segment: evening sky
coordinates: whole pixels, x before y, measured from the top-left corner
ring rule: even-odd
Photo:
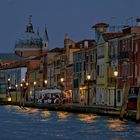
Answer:
[[[69,37],[75,41],[79,41],[85,39],[94,39],[94,32],[91,28],[93,25],[99,22],[105,22],[112,25],[120,26],[126,24],[135,25],[134,19],[140,17],[140,10],[139,6],[140,4],[140,0],[0,0],[0,19],[1,17],[0,24],[0,52],[13,52],[16,39],[20,37],[21,34],[25,32],[25,29],[29,19],[29,15],[32,15],[32,21],[34,28],[35,33],[39,27],[41,37],[44,33],[45,23],[47,28],[49,37],[49,48],[59,47],[63,47],[63,42],[65,33],[68,33]]]

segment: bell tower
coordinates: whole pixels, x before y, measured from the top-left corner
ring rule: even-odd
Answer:
[[[49,41],[47,29],[45,24],[45,29],[44,34],[42,40],[42,52],[44,53],[48,51],[48,45]]]
[[[29,22],[26,28],[26,32],[34,33],[33,28],[33,26],[31,20],[32,15],[30,15],[29,18]]]

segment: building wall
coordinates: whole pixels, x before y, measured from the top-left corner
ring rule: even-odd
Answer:
[[[0,85],[0,98],[5,98],[13,93],[14,93],[13,100],[15,100],[15,90],[16,92],[15,88],[16,89],[15,85],[17,84],[18,85],[18,89],[20,88],[20,84],[22,81],[22,80],[26,78],[26,76],[27,68],[24,68],[20,67],[18,68],[14,68],[2,70],[0,70],[0,80],[1,78]],[[11,87],[11,91],[12,91],[14,92],[10,92],[9,90],[9,87]],[[20,94],[20,91],[17,93]],[[10,81],[7,80],[10,79]]]
[[[96,57],[95,53],[96,49],[95,50],[95,45],[93,45],[93,40],[88,41],[86,40],[82,41],[79,41],[81,42],[77,44],[81,46],[80,51],[74,52],[73,68],[73,92],[74,90],[73,101],[75,102],[79,102],[81,104],[87,104],[88,102],[88,89],[87,82],[89,82],[89,104],[93,104],[95,101],[95,81],[96,77],[95,73]],[[90,81],[87,81],[87,75],[90,75],[91,77]],[[91,44],[91,45],[88,44],[92,43]]]
[[[97,75],[96,90],[96,104],[102,104],[107,105],[108,100],[107,95],[107,88],[108,72],[108,44],[106,41],[105,43],[99,44],[98,43],[97,50]]]
[[[41,51],[42,52],[40,49],[38,50],[39,49],[35,50],[31,50],[33,49],[28,50],[24,50],[20,49],[22,50],[17,50],[15,53],[20,56],[22,57],[26,57],[37,56],[41,55]]]
[[[108,70],[108,90],[107,94],[108,94],[107,96],[108,100],[107,105],[110,106],[114,106],[114,100],[115,96],[114,98],[115,92],[115,82],[114,71],[118,71],[118,42],[119,42],[118,38],[114,38],[114,39],[109,40],[109,47],[108,51],[109,55],[108,53],[109,57]],[[121,105],[122,101],[122,97],[123,97],[121,93],[121,99],[120,96],[120,94],[118,97],[118,93],[119,95],[120,93],[120,91],[117,91],[116,100],[117,98],[117,104],[118,106]]]

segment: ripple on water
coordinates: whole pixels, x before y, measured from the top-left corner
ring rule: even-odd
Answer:
[[[46,140],[44,139],[53,140],[60,140],[58,139],[65,140],[100,140],[136,140],[140,139],[140,125],[135,124],[134,122],[128,121],[120,121],[119,119],[102,116],[100,116],[92,114],[76,114],[65,112],[59,112],[43,110],[36,109],[26,108],[25,109],[13,106],[8,106],[4,107],[0,106],[0,112],[1,110],[0,117],[1,122],[0,129],[0,140],[7,140],[11,138],[14,138],[14,140]]]

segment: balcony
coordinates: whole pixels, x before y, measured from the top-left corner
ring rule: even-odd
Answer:
[[[129,58],[129,52],[119,52],[118,55],[118,59],[125,59]]]

